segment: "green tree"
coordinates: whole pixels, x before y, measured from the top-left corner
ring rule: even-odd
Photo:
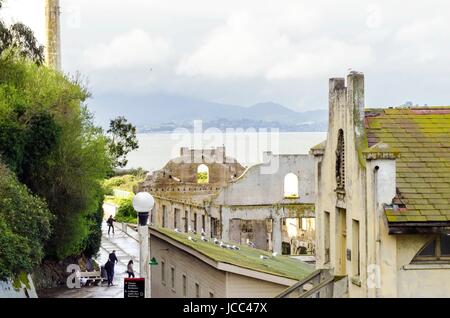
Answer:
[[[21,23],[16,23],[8,27],[3,21],[0,21],[0,54],[4,51],[10,49],[16,49],[22,57],[26,57],[30,59],[39,65],[43,63],[44,59],[44,47],[41,45],[39,45],[31,29],[25,25]],[[1,2],[0,7],[1,9]]]
[[[115,119],[110,121],[110,129],[106,132],[110,135],[109,144],[109,149],[112,156],[114,160],[114,167],[125,167],[129,161],[126,158],[127,154],[133,150],[137,149],[139,147],[138,142],[136,135],[136,127],[130,123],[123,117],[118,117]]]
[[[41,261],[44,256],[44,243],[49,237],[51,230],[51,223],[53,217],[43,200],[31,194],[28,189],[17,180],[13,173],[8,170],[4,165],[0,163],[0,275],[0,281],[23,272],[31,272]]]
[[[101,183],[112,168],[112,161],[108,149],[108,141],[101,129],[93,125],[93,118],[85,106],[85,102],[90,95],[78,78],[70,78],[56,71],[40,66],[12,50],[7,50],[0,57],[0,142],[0,155],[8,165],[30,189],[34,193],[44,198],[55,217],[53,224],[54,230],[47,244],[46,253],[50,256],[60,259],[81,253],[89,246],[93,246],[91,233],[96,232],[98,243],[99,218],[102,210],[98,208],[102,201]]]

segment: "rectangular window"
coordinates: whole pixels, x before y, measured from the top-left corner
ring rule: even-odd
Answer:
[[[325,250],[324,263],[329,263],[330,261],[330,234],[331,236],[330,229],[330,213],[325,211],[324,214],[324,248]]]
[[[155,214],[157,209],[156,208],[156,204],[155,206],[150,212],[150,223],[153,224],[154,224]]]
[[[210,226],[211,232],[211,238],[217,237],[218,235],[218,220],[216,218],[212,218],[212,216],[210,220],[211,228]]]
[[[182,277],[182,283],[183,293],[183,297],[187,297],[187,276],[183,274]]]
[[[193,225],[193,231],[197,232],[198,228],[197,230],[197,213],[194,213],[193,216],[193,221],[192,219]]]
[[[352,272],[353,276],[359,276],[360,274],[360,228],[359,221],[355,220],[353,220],[352,225],[352,249],[351,253],[352,253],[351,257],[352,261]]]
[[[167,227],[167,209],[166,205],[163,205],[162,208],[163,212],[162,210],[162,227]]]
[[[178,222],[180,214],[180,210],[176,208],[174,210],[174,229],[178,228],[179,225]]]
[[[350,256],[347,252],[347,225],[346,210],[338,208],[337,211],[337,222],[336,222],[338,237],[337,235],[336,253],[337,265],[338,263],[337,272],[341,275],[347,275],[347,262],[348,256]]]
[[[188,232],[189,220],[189,216],[188,211],[185,211],[184,222],[184,232],[186,233]]]
[[[196,298],[200,298],[200,287],[199,283],[195,283]]]
[[[174,292],[175,290],[175,268],[173,267],[171,267],[171,287]]]
[[[166,282],[165,271],[165,262],[163,261],[161,261],[161,281],[164,286]]]

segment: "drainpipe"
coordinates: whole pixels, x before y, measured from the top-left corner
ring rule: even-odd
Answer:
[[[374,171],[373,169],[374,183],[374,212],[375,210],[374,217],[374,227],[375,247],[376,245],[375,252],[375,261],[376,265],[380,267],[380,273],[381,275],[380,253],[380,246],[381,244],[379,227],[378,220],[379,220],[378,209],[378,176],[379,166],[375,166]],[[379,288],[375,288],[375,297],[378,298],[380,297],[380,293]]]

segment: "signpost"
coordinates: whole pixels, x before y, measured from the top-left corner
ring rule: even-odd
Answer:
[[[145,298],[145,278],[125,278],[124,287],[124,298]]]

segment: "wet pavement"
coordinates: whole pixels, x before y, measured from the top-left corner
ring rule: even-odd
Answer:
[[[46,290],[38,294],[40,298],[124,298],[124,278],[128,277],[126,271],[129,260],[133,260],[134,264],[135,277],[139,277],[139,246],[137,233],[130,228],[122,230],[122,224],[117,224],[114,235],[112,232],[108,235],[107,226],[104,224],[102,228],[103,235],[99,255],[96,260],[100,266],[105,264],[110,253],[114,250],[119,261],[115,266],[114,286],[108,287],[106,282],[98,286],[81,287],[80,289],[71,289],[63,287]]]

